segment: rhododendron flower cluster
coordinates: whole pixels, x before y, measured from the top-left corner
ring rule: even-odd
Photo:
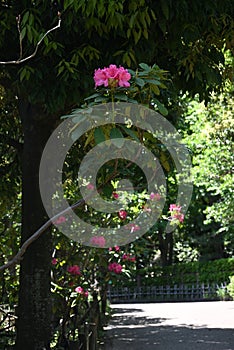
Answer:
[[[127,212],[124,210],[120,210],[118,213],[119,218],[123,220],[125,220],[127,216]]]
[[[125,254],[127,253],[123,254],[123,255],[122,259],[127,261],[134,262],[136,261],[136,257],[129,254]]]
[[[106,241],[104,237],[102,236],[95,236],[91,238],[90,241],[91,244],[98,247],[103,248],[105,247]]]
[[[68,272],[73,275],[81,275],[80,268],[78,265],[72,265],[74,266],[69,266],[67,269]]]
[[[175,204],[171,204],[169,208],[169,210],[171,214],[171,218],[173,219],[177,219],[181,224],[184,220],[184,215],[185,214],[181,213],[181,206],[179,206]]]
[[[112,263],[111,263],[108,265],[108,269],[110,272],[114,272],[116,274],[120,274],[122,271],[122,266],[119,264],[115,262]]]
[[[94,185],[90,183],[88,184],[87,184],[86,188],[90,190],[94,190]]]
[[[88,297],[88,293],[87,289],[86,291],[80,286],[79,286],[75,288],[75,292],[77,292],[77,293],[82,295],[86,297]]]
[[[155,193],[151,192],[150,197],[151,200],[160,200],[161,198],[161,197],[159,193]]]
[[[114,247],[115,251],[120,251],[120,247],[118,246],[116,246]],[[109,251],[112,251],[113,248],[111,247],[109,247]]]
[[[175,211],[179,211],[180,213],[181,209],[181,206],[179,206],[175,204],[170,204],[169,211],[171,212]]]
[[[66,218],[63,216],[61,216],[52,222],[55,224],[61,224],[65,222],[66,222]]]
[[[113,64],[110,64],[110,66],[106,68],[100,69],[101,68],[96,69],[94,75],[95,87],[104,85],[106,87],[111,87],[109,88],[118,87],[129,87],[130,85],[129,81],[131,77],[130,72],[129,74],[128,70],[121,66],[119,67]]]
[[[112,195],[115,199],[118,199],[119,198],[119,194],[115,192],[113,192]]]
[[[51,265],[56,265],[57,263],[57,259],[55,258],[53,258],[51,262],[53,264]]]

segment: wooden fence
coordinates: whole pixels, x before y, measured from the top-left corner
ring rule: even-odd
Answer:
[[[218,284],[206,284],[178,285],[168,286],[155,286],[133,287],[110,287],[108,291],[108,297],[111,303],[120,302],[132,302],[149,301],[154,302],[165,301],[163,302],[172,301],[191,301],[214,300],[219,300],[220,298],[217,293],[221,288],[226,293],[226,283],[219,285]]]
[[[98,341],[97,334],[97,323],[85,322],[83,324],[83,332],[79,336],[79,340],[73,341],[68,341],[67,345],[67,349],[72,350],[97,350],[98,347],[97,342]],[[14,314],[14,310],[12,310],[8,304],[0,305],[0,338],[5,337],[14,342],[15,334],[15,323],[16,317]],[[0,349],[6,349],[10,349],[14,347],[5,345],[0,341]]]
[[[80,349],[78,350],[97,350],[97,327],[96,323],[91,323],[85,322],[84,327],[84,334],[80,336],[80,338],[79,347],[75,347],[74,346],[74,350]],[[73,348],[70,346],[69,350],[73,350]]]

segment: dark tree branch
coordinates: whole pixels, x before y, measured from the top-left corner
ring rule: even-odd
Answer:
[[[17,27],[19,35],[19,40],[20,52],[19,59],[17,60],[21,60],[23,57],[23,52],[22,39],[22,35],[20,27],[21,18],[20,14],[17,18],[16,16],[17,26]]]
[[[57,214],[48,220],[31,236],[25,241],[21,247],[18,252],[13,258],[13,259],[9,261],[5,264],[1,266],[0,267],[0,272],[12,267],[20,262],[22,258],[28,247],[44,233],[53,223],[56,219],[72,210],[77,208],[85,203],[84,199],[81,199],[70,207],[67,208],[61,212]]]
[[[5,264],[1,266],[0,267],[0,272],[12,267],[13,266],[17,264],[21,261],[24,254],[29,246],[43,234],[53,223],[56,219],[72,210],[77,208],[84,204],[85,200],[84,199],[80,199],[79,201],[74,204],[70,207],[67,208],[54,216],[47,221],[31,236],[25,241],[21,247],[18,252],[13,258],[13,259],[9,261]],[[114,178],[119,174],[115,170],[111,177],[108,178],[108,182],[109,181]],[[128,162],[127,167],[129,167],[132,163],[132,162]],[[139,155],[139,151],[137,152],[136,159]],[[98,192],[102,191],[99,187]],[[105,181],[106,185],[107,181]]]

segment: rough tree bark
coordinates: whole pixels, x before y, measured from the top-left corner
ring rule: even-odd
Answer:
[[[20,274],[20,283],[18,313],[16,348],[18,350],[39,350],[50,349],[51,324],[50,319],[51,312],[50,307],[50,285],[51,253],[51,234],[49,231],[44,234],[28,248],[21,263]],[[42,151],[53,128],[54,120],[44,114],[42,108],[39,108],[19,99],[19,111],[22,122],[24,137],[22,177],[22,235],[22,243],[37,229],[46,221],[47,217],[41,200],[39,188],[39,167]]]

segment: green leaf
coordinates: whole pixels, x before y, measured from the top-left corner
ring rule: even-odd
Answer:
[[[155,14],[153,10],[151,8],[151,15],[154,21],[156,21],[156,19],[157,19]]]
[[[46,46],[48,46],[49,42],[49,40],[47,36],[45,36],[43,40],[44,40],[45,47]]]
[[[27,25],[27,36],[30,43],[32,43],[33,37],[31,27],[30,25]]]
[[[162,83],[158,80],[154,79],[145,79],[146,82],[149,83],[160,86],[161,84]]]
[[[165,153],[162,152],[160,155],[160,160],[162,164],[162,165],[167,172],[171,171],[170,170],[170,165],[168,161],[168,159]]]
[[[155,93],[153,94],[160,95],[160,91],[157,85],[151,84],[150,85],[150,89]]]
[[[126,134],[130,136],[132,138],[139,142],[139,140],[135,132],[129,128],[125,127],[127,126],[121,125],[119,126],[124,130]]]
[[[23,40],[25,36],[26,32],[26,27],[24,27],[21,32],[21,39]]]
[[[136,84],[141,87],[143,87],[145,84],[144,80],[140,78],[137,78],[136,76],[135,80]]]
[[[167,116],[168,115],[168,111],[166,107],[159,101],[157,99],[153,99],[153,101],[157,106],[159,111],[163,116]]]
[[[151,67],[144,63],[140,63],[139,66],[144,70],[148,72],[151,70]]]
[[[28,10],[23,16],[21,23],[22,26],[25,26],[28,20],[30,12]]]
[[[101,95],[99,93],[95,93],[93,94],[90,96],[89,96],[83,100],[86,100],[84,101],[89,100],[95,98]]]
[[[126,94],[116,93],[115,96],[116,99],[123,101],[127,101],[128,100],[128,96]]]
[[[162,0],[161,3],[162,10],[163,14],[167,21],[169,18],[169,8],[167,2],[164,1],[166,0]]]
[[[112,128],[110,132],[110,137],[111,139],[118,138],[124,138],[124,137],[121,131],[117,128]]]
[[[94,137],[96,145],[97,144],[104,142],[106,139],[104,134],[102,128],[98,127],[100,128],[96,128],[94,132]]]
[[[98,103],[100,102],[104,102],[108,101],[108,97],[102,96],[100,96],[96,98],[95,99],[94,101]]]
[[[133,70],[128,68],[128,71],[131,75],[132,76],[134,77],[136,74],[134,70],[133,72]]]
[[[113,57],[115,57],[119,55],[121,55],[126,51],[122,50],[120,50],[116,51],[113,55]]]
[[[80,114],[79,116],[73,117],[72,116],[72,121],[74,124],[78,124],[87,119],[87,115],[83,114],[84,115]]]
[[[121,131],[117,128],[112,128],[110,132],[110,138],[114,141],[112,141],[115,145],[116,147],[121,148],[124,144],[125,140],[123,135]]]

